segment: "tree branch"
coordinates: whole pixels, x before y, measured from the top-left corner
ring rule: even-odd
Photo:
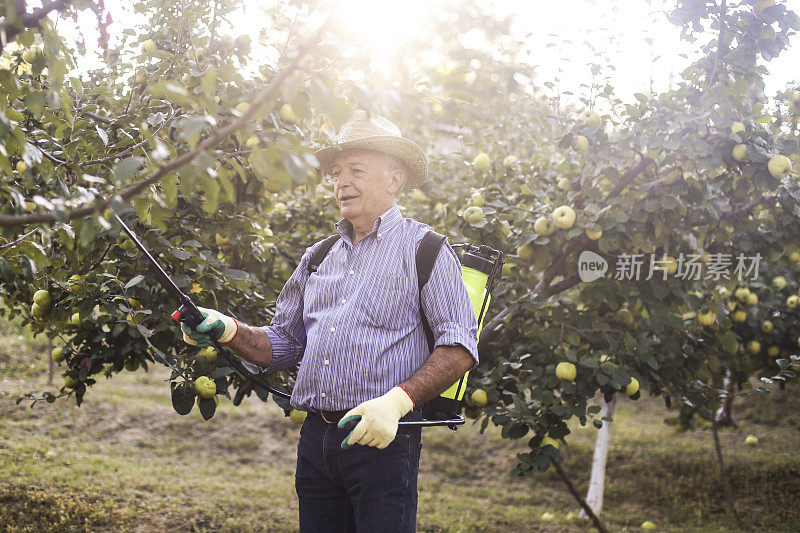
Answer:
[[[0,250],[12,247],[30,236],[34,233],[35,233],[38,228],[34,228],[33,230],[13,241],[2,245],[0,245]]]
[[[28,215],[0,215],[0,227],[7,227],[24,225],[34,223],[51,223],[83,217],[105,209],[115,197],[126,200],[136,195],[148,186],[158,182],[162,177],[191,162],[202,153],[223,141],[241,127],[245,126],[261,107],[273,98],[286,80],[297,68],[301,60],[318,41],[331,19],[332,11],[328,17],[310,38],[305,41],[298,49],[296,55],[289,65],[282,71],[278,75],[269,86],[258,95],[249,109],[240,117],[217,131],[194,149],[182,155],[176,159],[155,169],[149,177],[127,187],[117,194],[112,194],[96,199],[92,204],[83,206],[67,212],[58,218],[54,215],[49,213],[35,213]]]
[[[41,21],[52,11],[60,11],[69,5],[72,0],[54,0],[43,4],[42,8],[36,9],[31,13],[17,12],[18,19],[11,21],[7,20],[0,24],[0,53],[6,44],[14,41],[19,33],[25,28],[38,27]]]
[[[569,477],[558,460],[551,457],[551,461],[558,475],[567,486],[569,491],[578,502],[589,517],[598,531],[602,533],[608,533],[608,530],[596,515],[591,508],[577,490]]]

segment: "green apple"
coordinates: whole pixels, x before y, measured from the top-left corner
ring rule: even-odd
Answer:
[[[556,376],[561,380],[572,381],[576,378],[577,374],[577,370],[574,364],[569,362],[560,362],[556,367]]]
[[[784,155],[780,154],[772,157],[768,163],[768,172],[776,179],[782,179],[790,174],[792,167],[791,159]]]
[[[15,166],[16,167],[16,171],[21,174],[26,172],[27,168],[26,164],[22,161],[18,161]]]
[[[587,229],[585,233],[590,240],[596,240],[600,239],[604,231],[600,230],[595,230],[597,231]]]
[[[483,152],[479,152],[475,157],[472,162],[474,168],[479,171],[485,171],[489,169],[491,165],[491,161],[488,155]]]
[[[767,353],[770,357],[774,358],[780,355],[780,348],[777,346],[773,345],[768,347]]]
[[[697,314],[697,320],[701,325],[705,326],[709,326],[714,324],[716,320],[716,315],[709,310],[705,311],[702,311]]]
[[[486,391],[482,389],[477,389],[472,392],[470,397],[472,405],[476,407],[482,407],[487,405],[488,401],[488,397]]]
[[[513,155],[509,155],[504,158],[503,162],[503,166],[507,168],[514,166],[517,162],[517,157]]]
[[[41,48],[37,46],[33,46],[28,49],[22,54],[22,59],[27,63],[32,64],[42,60],[44,56]]]
[[[585,123],[588,127],[593,127],[600,126],[602,122],[601,118],[596,112],[592,111],[587,111],[581,115],[581,118]]]
[[[572,147],[576,152],[581,153],[587,150],[589,145],[589,141],[585,136],[581,135],[577,135],[572,139],[571,144]]]
[[[786,304],[790,309],[794,309],[798,307],[799,304],[800,306],[800,296],[796,295],[791,295],[786,299]]]
[[[302,425],[307,416],[307,412],[291,408],[289,417],[294,424],[298,425]]]
[[[732,315],[732,320],[735,322],[742,323],[746,321],[747,317],[747,316],[746,312],[742,310],[737,310],[739,311],[735,311]]]
[[[503,221],[500,226],[501,233],[505,236],[509,236],[511,228],[509,223],[507,221]]]
[[[751,434],[746,436],[745,440],[745,444],[749,446],[756,446],[759,442],[758,438]]]
[[[282,105],[279,111],[279,116],[282,121],[290,123],[295,123],[298,119],[291,105],[287,103]]]
[[[218,353],[216,349],[212,346],[207,346],[209,347],[204,348],[199,351],[199,355],[204,357],[209,363],[213,363],[216,361]]]
[[[201,376],[195,381],[194,386],[196,393],[202,398],[209,398],[213,397],[216,393],[216,383],[207,376]]]
[[[554,224],[550,217],[545,216],[541,216],[536,219],[534,226],[534,231],[539,234],[543,236],[548,236],[552,234],[556,229]]]
[[[787,283],[785,278],[781,276],[776,276],[772,281],[772,285],[779,290],[785,288],[786,284]]]
[[[37,320],[44,317],[46,314],[46,310],[41,308],[37,303],[33,303],[31,306],[31,315]]]
[[[750,294],[750,290],[744,287],[739,287],[734,292],[734,297],[742,303],[746,303]]]
[[[638,380],[634,377],[633,378],[632,376],[630,381],[626,387],[626,393],[629,397],[630,396],[634,395],[639,389],[639,384]]]
[[[156,43],[151,38],[141,43],[141,48],[142,52],[148,55],[153,55],[157,51],[157,47]]]
[[[671,256],[666,256],[664,260],[665,268],[666,266],[666,271],[668,275],[673,275],[677,272],[678,264],[675,258]]]
[[[750,306],[754,306],[758,303],[758,299],[757,295],[751,292],[752,293],[748,294],[746,304]]]
[[[51,307],[52,301],[50,292],[44,289],[40,289],[35,292],[33,297],[33,301],[43,310],[47,310]]]
[[[747,349],[751,354],[756,355],[760,352],[761,348],[760,342],[756,340],[750,340],[747,345]]]
[[[51,352],[51,357],[54,362],[58,363],[64,360],[65,358],[63,347],[55,347]]]
[[[71,389],[73,389],[77,387],[79,383],[79,380],[74,377],[70,375],[66,375],[64,381],[64,387]]]
[[[528,244],[526,244],[517,248],[517,256],[524,261],[531,261],[534,257],[534,252],[533,247]]]
[[[76,327],[80,327],[82,325],[82,321],[79,312],[74,312],[70,317],[68,323],[69,321],[69,324]]]
[[[557,183],[558,188],[563,191],[572,191],[573,189],[572,185],[569,179],[567,178],[560,178]]]
[[[797,264],[800,263],[800,252],[796,251],[795,251],[791,253],[790,254],[788,258],[789,262],[793,264]]]
[[[479,207],[483,207],[485,205],[485,201],[483,196],[478,190],[471,195],[470,200],[471,205]]]
[[[569,229],[574,225],[576,218],[575,211],[569,206],[560,206],[554,210],[552,218],[556,226],[561,229]]]
[[[747,131],[743,123],[737,121],[732,124],[731,129],[732,133],[736,134],[739,133],[743,134]]]
[[[463,217],[467,222],[471,223],[476,223],[484,219],[484,214],[482,208],[477,206],[470,206],[463,212]]]
[[[746,161],[748,153],[747,146],[744,144],[738,144],[734,146],[732,152],[732,156],[735,161],[740,162]]]
[[[641,529],[650,530],[656,529],[656,524],[649,520],[644,522],[641,525]]]
[[[766,320],[762,322],[761,327],[762,332],[766,333],[770,333],[774,328],[774,326],[772,322],[768,320]]]

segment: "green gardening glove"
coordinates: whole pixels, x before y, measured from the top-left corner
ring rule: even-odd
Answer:
[[[181,327],[183,334],[183,340],[190,345],[196,345],[200,347],[206,347],[210,345],[213,339],[217,339],[221,343],[228,343],[234,338],[238,330],[238,325],[234,319],[215,310],[199,307],[204,319],[194,330],[181,322]]]

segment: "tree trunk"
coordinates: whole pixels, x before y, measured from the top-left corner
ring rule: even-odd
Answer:
[[[721,404],[715,415],[715,421],[718,427],[737,427],[732,418],[732,407],[734,396],[734,382],[731,371],[727,369],[723,383],[723,387],[726,393],[722,400]]]
[[[612,421],[603,421],[603,425],[598,431],[593,457],[592,470],[586,500],[587,504],[593,511],[595,515],[599,515],[603,507],[604,484],[608,452],[609,452],[612,429]],[[601,413],[603,418],[608,417],[612,419],[617,399],[616,394],[611,402],[604,403]],[[582,509],[579,514],[580,518],[585,519],[589,518],[586,512]]]
[[[47,385],[52,385],[53,380],[55,363],[52,358],[50,350],[46,354],[48,365],[48,372]],[[52,351],[52,346],[48,344],[48,348]]]

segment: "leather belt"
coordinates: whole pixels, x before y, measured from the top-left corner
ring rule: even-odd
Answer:
[[[349,410],[342,410],[338,411],[317,411],[313,413],[320,416],[326,423],[333,424],[337,424]]]

